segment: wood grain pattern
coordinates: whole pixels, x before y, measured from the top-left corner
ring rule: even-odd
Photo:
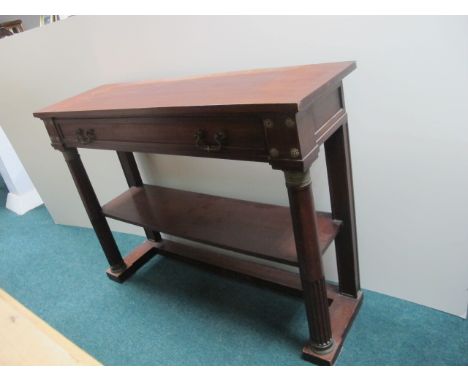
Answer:
[[[52,366],[67,365],[87,365],[89,366],[100,365],[100,363],[47,324],[0,288],[0,365],[14,365],[18,366],[37,365],[48,365]]]
[[[273,205],[264,204],[178,190],[156,186],[145,185],[144,187],[133,187],[102,207],[105,216],[152,229],[152,230],[241,252],[264,258],[271,259],[287,264],[297,265],[297,256],[289,208]],[[322,253],[333,240],[338,231],[339,222],[331,219],[329,214],[321,213],[317,215],[320,245]]]
[[[297,110],[308,107],[313,98],[328,87],[339,81],[355,68],[355,62],[340,62],[290,67],[233,72],[181,79],[114,84],[101,86],[38,111],[34,115],[43,118],[50,116],[81,114],[87,112],[91,115],[103,114],[107,112],[118,111],[121,116],[123,112],[130,110],[135,114],[143,110],[152,110],[152,113],[173,111],[179,113],[194,111],[205,111],[234,110],[238,112],[271,111],[275,112]]]

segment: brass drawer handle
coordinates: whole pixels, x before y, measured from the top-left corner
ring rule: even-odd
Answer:
[[[86,130],[79,128],[76,132],[76,138],[79,144],[88,144],[94,141],[96,138],[95,134],[94,129],[90,129]]]
[[[214,135],[214,140],[216,143],[216,145],[208,145],[205,141],[206,136],[206,132],[200,129],[195,133],[196,146],[201,149],[205,151],[212,152],[218,152],[222,150],[223,145],[227,144],[227,134],[223,131],[216,132]]]

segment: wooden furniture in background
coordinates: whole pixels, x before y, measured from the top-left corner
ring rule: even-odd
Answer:
[[[305,357],[321,364],[333,364],[343,343],[344,338],[361,303],[351,167],[347,120],[341,80],[355,68],[354,62],[335,63],[239,72],[184,79],[105,85],[46,108],[34,114],[43,120],[54,147],[62,152],[109,264],[108,277],[121,283],[157,253],[209,265],[302,292],[309,326],[309,339],[302,352]],[[200,194],[144,184],[138,170],[133,152],[141,152],[266,162],[274,169],[283,171],[290,204],[289,208]],[[116,150],[129,187],[128,191],[101,207],[76,148]],[[332,209],[331,214],[315,212],[309,170],[323,143],[325,148]],[[144,227],[148,240],[123,259],[105,218],[116,219]],[[161,232],[263,258],[269,263],[254,262],[161,239]],[[326,284],[321,256],[335,239],[339,286]],[[277,265],[286,264],[296,267],[296,272]]]
[[[4,28],[8,30],[12,33],[19,33],[24,31],[23,25],[22,24],[22,20],[18,20],[7,21],[2,23],[0,23],[0,28]]]
[[[14,34],[7,29],[5,28],[0,28],[0,39],[6,37],[13,35]]]

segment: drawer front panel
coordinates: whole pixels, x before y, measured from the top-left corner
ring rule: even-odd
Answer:
[[[187,117],[169,118],[79,119],[67,119],[57,120],[56,125],[62,135],[62,139],[66,147],[82,147],[176,154],[200,156],[244,156],[252,160],[252,155],[261,158],[266,157],[266,149],[263,125],[260,117],[244,116],[239,117],[202,117],[191,118]]]

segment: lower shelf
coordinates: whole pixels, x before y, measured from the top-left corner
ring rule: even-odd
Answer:
[[[105,216],[171,235],[228,249],[290,265],[298,265],[292,225],[289,208],[280,206],[252,202],[178,190],[156,186],[145,185],[141,187],[133,187],[102,207]],[[341,223],[332,219],[330,214],[317,212],[319,242],[322,253],[326,250],[337,234]]]
[[[284,288],[300,293],[302,289],[298,270],[279,268],[272,263],[268,265],[232,256],[222,255],[215,252],[165,240],[161,242],[146,241],[126,257],[127,270],[117,274],[109,270],[107,272],[108,276],[115,281],[122,282],[156,254],[172,257],[200,265],[209,266],[212,270],[233,275],[238,275]],[[322,365],[332,365],[338,356],[347,333],[359,309],[363,296],[360,292],[357,298],[341,295],[335,285],[327,284],[327,294],[329,301],[329,308],[333,337],[335,344],[333,351],[327,354],[316,354],[306,345],[303,349],[303,358]]]

